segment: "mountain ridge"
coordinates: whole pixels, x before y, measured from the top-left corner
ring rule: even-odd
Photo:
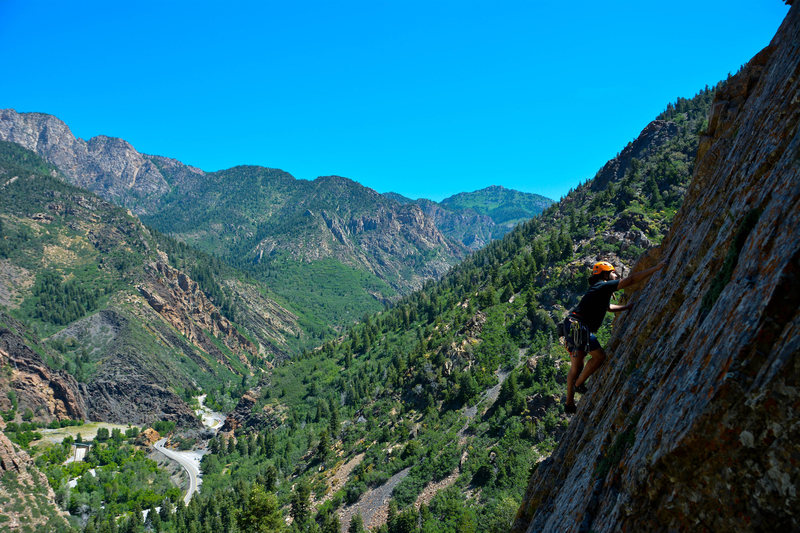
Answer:
[[[518,224],[539,214],[555,201],[537,194],[522,192],[496,185],[492,185],[485,188],[470,192],[461,192],[437,202],[424,198],[414,200],[393,192],[384,193],[384,196],[405,205],[410,204],[419,205],[427,216],[431,217],[444,234],[466,246],[471,251],[478,250],[493,240],[501,238]]]
[[[35,412],[35,420],[47,423],[70,416],[95,420],[144,423],[165,418],[190,427],[199,424],[187,403],[188,393],[197,388],[216,389],[222,401],[226,381],[237,381],[287,356],[295,344],[307,342],[309,336],[298,323],[299,318],[269,298],[267,291],[210,258],[147,228],[126,210],[61,180],[60,174],[37,155],[13,143],[0,140],[0,297],[8,314],[19,320],[15,333],[3,322],[0,329],[8,339],[0,350],[4,362],[31,361],[13,367],[33,369],[18,375],[12,369],[10,382],[24,408]],[[79,383],[59,378],[61,369],[69,371]],[[55,408],[70,399],[80,407]],[[48,393],[48,383],[60,392]],[[235,314],[245,329],[231,319]],[[45,362],[32,361],[38,353]],[[4,396],[0,406],[8,410]],[[57,370],[46,373],[45,365]]]
[[[447,235],[440,230],[430,211],[415,204],[401,204],[343,176],[322,176],[312,180],[300,180],[280,170],[246,164],[210,173],[170,158],[139,153],[125,140],[101,135],[85,141],[74,137],[65,122],[43,113],[19,113],[8,109],[0,111],[0,139],[15,143],[38,153],[61,170],[68,180],[136,213],[149,225],[219,257],[271,284],[276,292],[304,308],[318,330],[327,323],[339,328],[421,286],[426,280],[438,278],[467,253],[503,233],[480,227],[494,224],[484,216],[447,216]],[[304,290],[324,273],[332,283],[319,285],[315,293]],[[348,286],[352,301],[344,303],[333,285]],[[310,263],[318,263],[312,270],[304,267]],[[463,232],[470,234],[464,245]]]

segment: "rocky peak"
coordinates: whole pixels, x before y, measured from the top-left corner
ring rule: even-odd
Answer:
[[[13,142],[35,152],[60,169],[70,183],[90,190],[116,203],[130,207],[141,213],[159,197],[170,190],[164,177],[154,163],[138,152],[127,142],[121,139],[99,136],[86,141],[75,137],[64,122],[50,115],[39,113],[18,113],[11,109],[0,110],[0,140]]]
[[[800,456],[800,430],[796,414],[800,399],[800,232],[800,169],[796,163],[800,144],[800,76],[800,10],[793,6],[771,44],[718,92],[709,119],[708,136],[700,147],[691,188],[663,245],[639,261],[636,271],[663,259],[669,265],[632,296],[633,310],[620,316],[607,348],[610,358],[588,383],[590,392],[583,397],[558,448],[534,473],[515,522],[514,531],[751,531],[800,529],[797,511],[799,493],[796,457]]]

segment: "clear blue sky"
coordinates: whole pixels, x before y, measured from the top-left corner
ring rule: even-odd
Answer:
[[[210,171],[245,163],[279,168],[305,180],[337,173],[380,191],[435,199],[496,184],[556,198],[593,175],[669,103],[733,73],[769,42],[789,8],[779,0],[642,2],[638,1],[403,1],[121,2],[0,0],[0,49],[3,57],[0,108],[52,113],[66,122],[76,136],[86,139],[101,134],[127,139],[140,152],[169,156]]]

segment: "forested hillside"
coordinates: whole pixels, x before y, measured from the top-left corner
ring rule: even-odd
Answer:
[[[439,204],[446,208],[455,211],[472,210],[480,214],[489,216],[493,221],[507,232],[519,223],[534,217],[551,205],[553,201],[540,195],[507,189],[501,186],[494,185],[487,188],[472,192],[463,192],[444,199]]]
[[[218,529],[233,531],[260,516],[275,522],[279,513],[288,511],[295,531],[338,531],[341,526],[353,531],[379,526],[389,531],[508,531],[532,466],[550,454],[566,425],[562,402],[567,364],[566,354],[554,338],[554,324],[587,287],[588,268],[596,259],[608,259],[625,270],[650,246],[661,241],[689,183],[699,135],[703,130],[713,92],[707,88],[695,97],[672,104],[592,180],[580,186],[542,214],[468,258],[437,283],[431,282],[387,311],[365,319],[341,339],[306,353],[296,361],[279,367],[241,400],[227,427],[236,430],[216,437],[204,462],[204,492],[170,525],[179,531],[211,520]],[[601,341],[608,338],[610,323],[600,330]],[[237,522],[232,509],[241,509]],[[391,494],[389,506],[381,502]]]
[[[239,269],[249,272],[317,321],[318,327],[348,325],[367,313],[375,312],[427,279],[439,277],[464,254],[464,248],[444,236],[416,205],[400,205],[351,180],[335,176],[318,178],[313,181],[299,180],[280,170],[249,166],[242,166],[218,172],[173,179],[175,185],[156,210],[142,217],[145,222],[190,244],[222,258]],[[170,178],[170,168],[164,167],[163,173]]]
[[[125,210],[113,206],[90,193],[61,181],[59,172],[36,155],[12,143],[0,142],[0,305],[22,325],[10,330],[15,346],[27,346],[40,354],[51,369],[64,369],[80,383],[78,395],[85,399],[87,416],[96,420],[144,423],[164,418],[192,426],[198,424],[186,403],[198,388],[208,391],[219,402],[230,403],[230,391],[237,397],[243,376],[249,377],[311,340],[304,333],[297,316],[277,304],[264,289],[217,260],[147,228]],[[35,413],[37,420],[48,424],[56,414],[47,410]],[[11,387],[26,388],[24,380],[14,380],[12,371]],[[0,407],[7,409],[5,394],[0,400]],[[30,405],[20,405],[21,414]]]
[[[317,339],[345,327],[422,286],[427,279],[437,279],[468,253],[505,234],[519,221],[538,214],[550,201],[539,196],[495,187],[454,197],[449,207],[423,200],[416,203],[380,194],[344,177],[326,176],[310,181],[297,179],[282,170],[244,165],[210,173],[169,158],[139,153],[126,140],[101,135],[85,141],[74,136],[65,122],[44,113],[19,113],[9,108],[0,110],[0,138],[32,150],[57,168],[66,180],[130,210],[150,226],[221,259],[238,270],[247,272],[292,304],[307,328]]]

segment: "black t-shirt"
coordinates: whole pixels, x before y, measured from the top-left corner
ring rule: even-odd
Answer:
[[[613,280],[593,284],[582,298],[577,306],[573,309],[572,313],[577,315],[582,323],[592,332],[596,332],[602,323],[604,316],[608,309],[612,295],[617,289],[620,280]]]

